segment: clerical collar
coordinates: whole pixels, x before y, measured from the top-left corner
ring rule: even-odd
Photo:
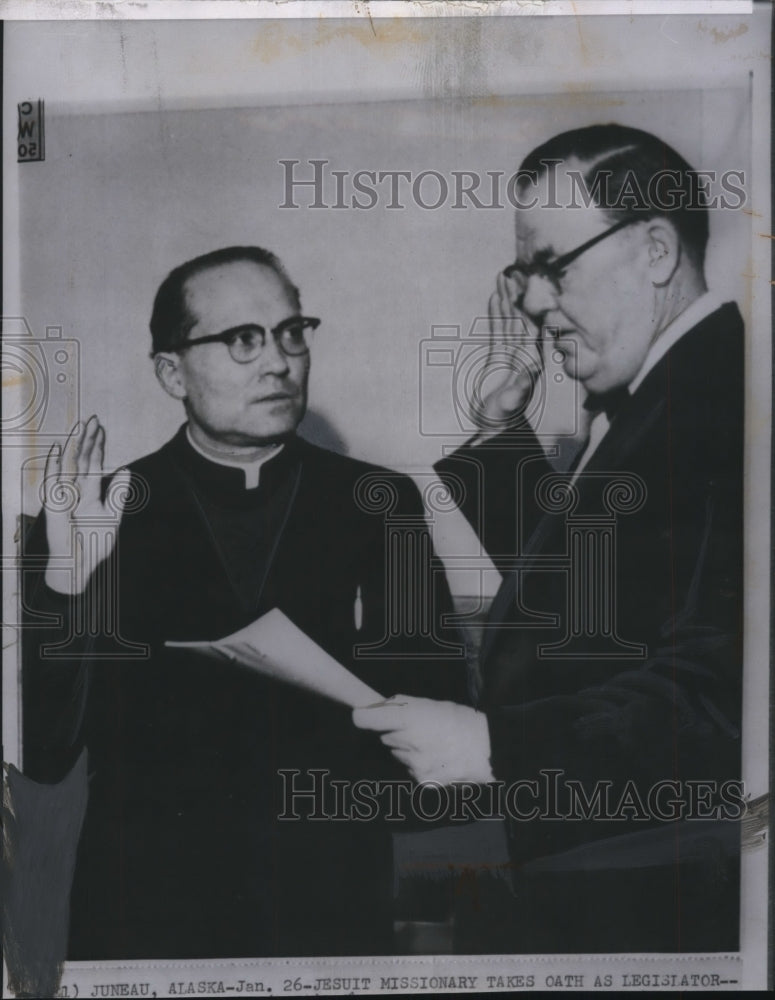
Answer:
[[[186,433],[187,441],[196,452],[207,460],[215,464],[233,468],[240,469],[244,472],[246,489],[256,489],[259,484],[261,467],[267,462],[277,456],[284,447],[282,443],[278,444],[259,458],[248,462],[227,459],[205,450],[195,441],[190,431],[190,426],[186,424]]]

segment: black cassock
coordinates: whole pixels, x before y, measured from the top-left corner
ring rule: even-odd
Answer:
[[[211,463],[190,447],[183,428],[165,447],[131,465],[134,497],[122,519],[115,553],[94,576],[84,608],[96,608],[96,625],[81,620],[80,635],[67,640],[75,608],[43,583],[45,532],[41,517],[25,541],[24,601],[30,626],[24,634],[24,772],[36,781],[60,781],[85,746],[89,756],[89,797],[71,897],[70,959],[214,957],[390,953],[392,946],[392,823],[283,819],[283,770],[299,769],[295,788],[312,788],[311,768],[339,779],[407,778],[375,736],[353,728],[349,709],[260,677],[247,669],[164,647],[165,641],[211,640],[230,634],[275,606],[379,693],[468,700],[466,670],[458,635],[439,621],[451,609],[451,597],[423,526],[420,496],[409,478],[325,451],[295,437],[262,467],[259,487],[246,490],[243,471]],[[386,514],[407,544],[409,570],[389,569]],[[41,648],[64,642],[71,656],[41,657]],[[381,645],[379,659],[355,655],[355,645]],[[50,612],[61,613],[62,627],[34,625]],[[315,803],[296,799],[296,810],[308,814]],[[400,574],[415,573],[411,589]],[[323,812],[337,809],[329,795]],[[148,647],[145,657],[131,643]]]
[[[740,779],[743,601],[743,324],[736,306],[727,303],[680,338],[624,403],[578,478],[572,496],[559,486],[539,444],[526,422],[478,447],[466,446],[436,466],[442,479],[455,476],[467,486],[463,509],[505,577],[483,639],[481,708],[488,714],[494,775],[506,783],[525,781],[509,825],[512,873],[510,891],[494,895],[486,917],[471,912],[465,950],[539,952],[735,950],[739,939],[739,825],[729,819],[740,813],[733,782]],[[594,805],[597,794],[607,795],[609,805]],[[529,816],[536,807],[546,818]]]

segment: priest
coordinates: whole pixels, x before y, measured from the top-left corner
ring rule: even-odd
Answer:
[[[183,405],[187,420],[169,443],[111,476],[102,475],[106,433],[96,415],[77,427],[63,448],[50,452],[44,481],[45,508],[25,542],[24,598],[27,611],[23,677],[25,774],[38,782],[59,783],[77,766],[88,768],[88,801],[75,864],[68,957],[72,959],[158,959],[391,953],[393,873],[389,824],[315,819],[314,795],[295,820],[283,806],[290,772],[297,792],[313,785],[320,772],[339,780],[408,778],[376,736],[355,729],[348,709],[239,667],[165,644],[219,639],[276,608],[364,682],[385,697],[404,690],[423,697],[468,702],[465,658],[458,636],[442,622],[452,603],[427,535],[419,493],[408,478],[313,446],[295,434],[307,406],[311,335],[319,321],[303,314],[298,290],[276,256],[258,247],[226,247],[172,270],[158,290],[150,323],[155,374],[165,393]],[[399,515],[413,536],[415,557],[392,566],[386,541],[386,515]],[[397,614],[390,598],[413,594],[410,614]]]

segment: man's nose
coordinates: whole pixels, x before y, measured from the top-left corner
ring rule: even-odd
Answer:
[[[280,376],[286,375],[289,371],[288,357],[281,348],[276,338],[271,334],[267,336],[266,341],[259,356],[259,370],[262,375],[269,374]]]
[[[528,277],[524,293],[521,298],[521,306],[531,319],[539,325],[542,317],[556,307],[557,293],[554,285],[550,279],[542,275],[534,274]]]

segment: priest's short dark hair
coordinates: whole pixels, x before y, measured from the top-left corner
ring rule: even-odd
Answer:
[[[291,280],[283,264],[275,254],[259,246],[231,246],[215,250],[187,261],[173,269],[162,282],[156,294],[150,321],[152,340],[152,355],[164,351],[173,351],[184,343],[196,320],[188,310],[185,297],[185,286],[190,279],[209,269],[229,264],[246,262],[269,268],[277,274],[295,305],[300,311],[300,292]]]

